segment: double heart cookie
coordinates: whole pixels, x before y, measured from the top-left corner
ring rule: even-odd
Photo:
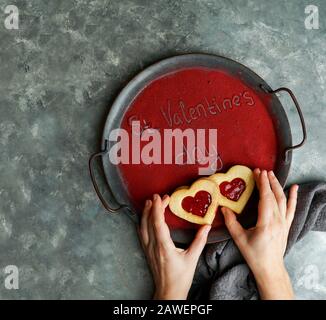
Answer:
[[[241,213],[250,197],[255,184],[252,171],[248,167],[237,165],[229,169],[228,173],[218,173],[206,178],[202,178],[194,182],[189,188],[184,186],[177,188],[170,198],[169,207],[174,214],[187,221],[199,224],[211,224],[214,219],[218,206],[225,206],[237,213]]]
[[[217,199],[219,193],[214,182],[205,178],[203,178],[196,181],[189,187],[180,187],[171,195],[170,199],[169,206],[172,212],[179,217],[193,223],[200,224],[211,224],[214,219],[218,205]]]

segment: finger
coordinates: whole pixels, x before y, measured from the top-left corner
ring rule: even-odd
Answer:
[[[264,196],[269,195],[272,193],[269,180],[267,176],[267,172],[266,170],[262,170],[260,175],[259,178],[259,183],[258,183],[260,191],[260,196]]]
[[[287,208],[286,219],[288,223],[289,226],[291,226],[294,216],[296,208],[297,202],[297,195],[299,186],[297,185],[292,185],[289,192],[289,196],[287,204]]]
[[[171,198],[167,195],[164,195],[162,199],[162,205],[164,209],[168,206],[170,199]]]
[[[211,225],[203,225],[197,232],[195,237],[193,241],[189,247],[186,251],[186,254],[193,259],[197,261],[207,242],[207,240],[208,234],[211,228]]]
[[[139,230],[142,243],[146,246],[148,245],[149,241],[148,224],[148,220],[150,212],[152,205],[152,201],[150,200],[146,200],[141,219],[140,230]]]
[[[283,189],[278,180],[273,172],[274,171],[269,171],[268,174],[268,176],[271,188],[274,195],[279,208],[279,212],[285,217],[286,213],[286,198]]]
[[[255,180],[257,188],[259,189],[259,177],[261,173],[261,170],[259,168],[255,168],[253,172],[254,176],[254,180]]]
[[[151,250],[155,247],[156,243],[156,237],[154,228],[153,217],[153,213],[155,204],[153,198],[154,200],[154,195],[151,201],[151,207],[148,218],[147,225],[148,234],[149,238],[149,242],[148,244],[151,248]]]
[[[174,246],[174,244],[171,238],[169,229],[165,221],[164,215],[165,209],[168,203],[168,198],[164,198],[163,203],[159,195],[155,194],[153,197],[152,223],[156,240],[157,244],[161,245],[165,247]]]
[[[266,170],[262,170],[260,175],[258,179],[259,189],[259,195],[260,197],[258,207],[258,217],[256,226],[263,226],[268,224],[273,217],[274,216],[273,214],[276,210],[277,205],[276,200],[274,196],[270,187],[269,181]]]
[[[223,207],[221,210],[223,214],[225,222],[225,224],[231,236],[234,240],[236,243],[240,238],[240,237],[244,235],[245,233],[245,231],[241,225],[237,220],[234,212],[230,209],[226,207]]]
[[[157,194],[154,194],[153,197],[153,213],[152,211],[153,217],[153,222],[158,224],[164,222],[164,217],[162,214],[162,207],[163,209],[162,201],[161,197]]]
[[[142,235],[140,226],[137,226],[137,232],[139,240],[140,243],[143,250],[145,254],[146,256],[147,254],[147,247],[144,242]]]

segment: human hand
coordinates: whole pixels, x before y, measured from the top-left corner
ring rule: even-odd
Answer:
[[[171,239],[169,229],[164,218],[164,212],[169,202],[169,198],[166,194],[162,200],[159,195],[155,194],[152,201],[147,199],[143,212],[139,231],[141,243],[153,275],[155,286],[155,290],[154,299],[167,299],[171,300],[182,299],[186,299],[194,276],[196,266],[200,255],[206,243],[208,234],[211,226],[207,225],[201,227],[198,231],[195,238],[188,249],[184,250],[176,247]]]
[[[296,207],[298,186],[294,185],[290,188],[289,199],[286,199],[283,189],[272,171],[268,172],[266,170],[254,169],[254,175],[256,183],[259,190],[260,198],[258,209],[258,218],[256,226],[246,231],[237,220],[233,211],[228,208],[222,208],[222,212],[224,216],[226,225],[231,235],[255,277],[260,295],[262,299],[291,299],[294,297],[292,288],[288,274],[285,267],[283,258],[286,248],[289,231],[292,223]]]

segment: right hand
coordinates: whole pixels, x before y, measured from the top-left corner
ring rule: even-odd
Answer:
[[[283,189],[272,171],[268,172],[265,170],[255,169],[254,172],[255,181],[260,193],[260,199],[258,207],[258,218],[256,226],[246,231],[237,220],[233,211],[225,207],[221,208],[224,216],[226,225],[231,235],[255,277],[260,295],[262,299],[293,299],[293,292],[289,277],[284,264],[284,255],[286,248],[289,231],[294,215],[296,207],[298,186],[294,185],[291,187],[288,201],[286,198]]]

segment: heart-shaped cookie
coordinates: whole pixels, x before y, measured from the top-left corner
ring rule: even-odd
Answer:
[[[253,191],[255,183],[253,173],[251,169],[245,166],[239,165],[235,165],[229,169],[227,173],[217,173],[207,178],[211,180],[217,185],[218,193],[218,202],[220,206],[224,206],[229,208],[238,214],[241,213],[249,199]]]
[[[171,211],[176,215],[181,218],[193,223],[200,224],[210,224],[213,222],[217,209],[218,205],[217,200],[219,192],[214,182],[205,178],[203,178],[196,181],[189,187],[180,187],[171,195],[169,205]]]

